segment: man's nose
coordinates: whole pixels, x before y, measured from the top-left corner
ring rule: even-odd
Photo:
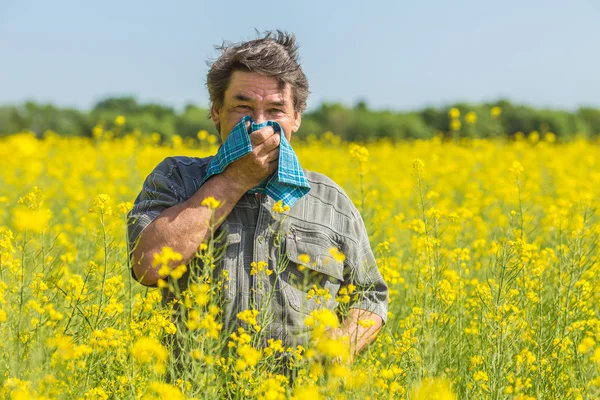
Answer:
[[[253,116],[253,119],[256,124],[259,124],[264,122],[268,120],[266,117],[266,113],[265,113],[261,111],[256,111]]]

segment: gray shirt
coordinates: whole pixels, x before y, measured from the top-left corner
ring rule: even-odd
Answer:
[[[265,338],[283,339],[286,345],[306,344],[310,330],[303,321],[311,312],[321,307],[339,311],[337,296],[339,289],[350,284],[356,287],[348,303],[343,303],[342,307],[363,309],[377,314],[386,322],[388,306],[388,289],[377,267],[362,218],[351,200],[337,184],[323,174],[303,170],[311,186],[310,192],[299,200],[290,211],[282,214],[273,211],[274,200],[267,196],[244,195],[217,231],[221,236],[224,250],[213,275],[217,280],[225,270],[230,281],[222,280],[223,301],[221,314],[224,334],[241,326],[236,314],[250,308],[257,309],[265,318],[262,332]],[[147,177],[128,217],[129,246],[131,251],[143,230],[164,210],[190,198],[198,189],[212,157],[202,158],[179,156],[166,158]],[[267,262],[267,268],[275,272],[268,275],[263,271],[252,275],[251,263]],[[332,298],[311,296],[310,288],[326,289]],[[345,255],[345,261],[331,254],[333,248]],[[163,290],[163,300],[167,301],[171,295],[168,290]]]

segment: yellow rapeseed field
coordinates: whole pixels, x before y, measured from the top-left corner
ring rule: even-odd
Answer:
[[[28,132],[0,138],[0,392],[3,398],[20,399],[231,398],[294,399],[600,399],[600,262],[598,257],[600,178],[600,144],[581,139],[558,144],[552,134],[520,136],[504,141],[436,139],[393,144],[384,140],[364,146],[342,142],[331,133],[292,142],[304,168],[327,174],[345,189],[363,215],[381,271],[390,288],[389,320],[377,340],[349,365],[344,346],[322,338],[323,332],[339,323],[333,313],[319,309],[308,317],[314,332],[310,347],[285,348],[276,340],[264,348],[256,346],[261,311],[249,310],[238,315],[249,328],[223,337],[218,297],[222,281],[204,279],[178,295],[179,304],[189,311],[183,348],[187,361],[185,366],[173,364],[171,341],[179,328],[171,318],[172,305],[161,305],[161,290],[143,287],[130,277],[125,218],[148,173],[168,155],[204,157],[216,151],[215,139],[200,131],[197,140],[175,138],[169,145],[158,145],[158,136],[144,136],[137,132],[106,131],[98,126],[92,139],[63,137],[48,131],[41,141]],[[284,355],[295,375],[293,382],[274,367]],[[158,267],[177,255],[165,249],[155,262]],[[182,266],[163,281],[168,287],[186,270]],[[201,255],[205,266],[215,262],[207,245]],[[353,293],[350,287],[338,295],[342,303]],[[258,264],[254,273],[268,273]]]

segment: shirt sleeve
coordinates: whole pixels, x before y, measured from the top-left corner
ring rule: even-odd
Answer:
[[[346,264],[344,272],[345,284],[351,283],[356,286],[355,296],[351,295],[352,299],[348,308],[355,308],[372,312],[380,316],[385,324],[387,320],[388,308],[388,287],[379,270],[369,242],[368,235],[362,218],[356,209],[351,223],[349,235],[356,241],[346,241],[343,251],[346,256]]]
[[[130,258],[139,240],[141,234],[146,227],[159,216],[162,211],[175,205],[181,203],[184,199],[184,185],[177,164],[174,159],[168,157],[161,162],[157,166],[146,178],[143,184],[142,189],[134,202],[133,208],[128,212],[127,225],[129,256]],[[132,268],[131,272],[134,277]]]

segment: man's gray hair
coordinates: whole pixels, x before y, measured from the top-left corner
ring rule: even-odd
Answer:
[[[309,92],[308,81],[299,63],[298,46],[294,35],[283,31],[266,31],[263,37],[248,41],[239,43],[223,42],[222,46],[216,46],[222,53],[211,66],[207,76],[207,85],[212,106],[219,108],[223,105],[225,93],[229,85],[231,77],[234,71],[242,71],[256,73],[277,78],[282,89],[288,83],[291,88],[294,106],[294,110],[301,113],[306,109],[306,103]]]

